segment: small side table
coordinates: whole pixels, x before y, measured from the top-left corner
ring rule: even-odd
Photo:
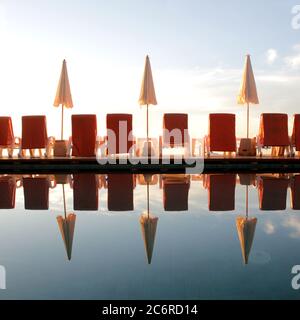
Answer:
[[[238,151],[238,155],[241,156],[256,156],[256,138],[250,139],[252,138],[242,138],[240,141],[240,143]]]
[[[67,147],[68,141],[66,140],[55,140],[54,147],[54,156],[57,157],[67,157]]]

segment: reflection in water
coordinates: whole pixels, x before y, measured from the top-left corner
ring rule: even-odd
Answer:
[[[0,209],[11,209],[15,208],[15,198],[17,185],[17,181],[16,177],[8,176],[4,176],[0,177]]]
[[[107,203],[107,207],[109,211],[130,211],[134,210],[133,194],[133,190],[135,186],[135,175],[127,174],[107,174],[107,186],[108,192]]]
[[[236,221],[236,225],[242,253],[244,264],[248,264],[248,261],[252,245],[254,238],[257,221],[256,217],[250,218],[248,217],[249,213],[249,185],[255,185],[255,176],[251,174],[247,175],[243,174],[239,174],[240,184],[246,186],[246,217],[237,217]]]
[[[71,187],[73,187],[73,202],[74,210],[85,211],[85,210],[90,211],[98,211],[98,190],[99,186],[98,175],[90,173],[85,174],[74,174],[71,183]]]
[[[152,257],[154,245],[157,226],[158,218],[150,213],[149,187],[149,184],[152,183],[157,180],[150,174],[146,174],[142,176],[144,176],[143,183],[146,182],[147,190],[147,211],[142,214],[140,218],[140,222],[141,226],[143,239],[147,257],[148,264],[151,264]]]
[[[236,175],[234,174],[214,174],[210,175],[205,175],[203,181],[204,188],[208,190],[208,206],[210,211],[233,211],[235,208],[235,197]]]
[[[22,180],[23,184],[24,196],[24,201],[25,209],[34,210],[49,210],[49,188],[55,187],[55,182],[53,186],[54,179],[50,176],[38,176],[32,175],[30,176],[25,176]]]
[[[158,219],[150,210],[150,201],[149,186],[163,190],[161,202],[164,210],[176,212],[189,211],[189,195],[192,182],[193,184],[192,190],[202,186],[208,193],[208,211],[235,211],[235,201],[236,185],[240,184],[246,191],[245,199],[246,207],[245,217],[239,215],[236,219],[236,226],[244,262],[248,263],[249,258],[257,223],[257,217],[248,217],[249,188],[257,189],[259,210],[286,210],[287,189],[290,188],[291,209],[300,210],[300,174],[294,174],[213,174],[208,174],[191,176],[184,174],[165,174],[161,175],[145,174],[134,175],[130,174],[113,174],[101,175],[93,173],[66,175],[59,174],[54,176],[48,175],[0,175],[0,209],[14,209],[15,205],[17,188],[23,187],[25,210],[49,210],[49,189],[55,189],[58,185],[62,185],[63,193],[64,214],[56,217],[65,246],[69,261],[71,256],[76,217],[74,213],[66,213],[65,185],[73,190],[73,209],[77,211],[99,211],[99,190],[107,194],[107,211],[134,211],[134,198],[136,183],[141,188],[147,188],[147,208],[139,218],[148,262],[151,263]],[[264,225],[264,229],[269,230],[270,220]],[[271,236],[274,232],[265,232]],[[273,224],[271,230],[275,230]]]
[[[291,208],[295,210],[300,210],[300,175],[298,174],[291,177],[290,187],[291,185]]]
[[[258,176],[258,184],[259,206],[260,210],[286,210],[286,204],[287,190],[289,183],[288,176],[284,176],[280,175],[279,176],[270,175]]]
[[[155,239],[156,231],[157,227],[158,217],[155,216],[148,212],[144,212],[141,216],[140,218],[140,222],[141,226],[143,239],[147,257],[148,264],[151,264],[152,257]]]
[[[257,220],[257,218],[239,217],[236,220],[236,225],[240,242],[242,253],[243,259],[245,264],[248,264],[248,260],[253,241],[254,237]]]
[[[67,254],[68,259],[71,260],[72,252],[72,248],[74,232],[76,219],[76,215],[72,213],[71,213],[67,215],[65,213],[64,217],[60,216],[57,216],[57,220],[59,227],[65,246],[65,247]]]
[[[296,293],[289,287],[291,266],[299,263],[300,227],[299,211],[300,205],[300,174],[255,174],[154,175],[105,174],[88,173],[68,175],[0,175],[0,250],[1,264],[6,265],[10,275],[10,290],[0,294],[0,298],[24,298],[25,294],[32,298],[114,298],[118,299],[139,298],[196,298],[229,299],[274,298],[295,297]],[[38,277],[39,272],[48,276]]]
[[[71,260],[72,252],[73,239],[74,235],[75,225],[76,219],[76,215],[72,213],[68,214],[67,213],[66,202],[65,191],[65,187],[64,185],[69,181],[70,181],[69,177],[66,179],[61,179],[57,180],[56,179],[57,183],[62,184],[63,200],[64,213],[64,217],[60,216],[57,216],[57,220],[61,235],[64,242],[65,247],[68,259],[69,260]]]
[[[166,174],[162,176],[163,197],[164,211],[188,211],[188,197],[190,185],[190,176],[182,174]]]

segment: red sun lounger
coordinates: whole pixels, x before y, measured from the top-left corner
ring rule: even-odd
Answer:
[[[39,115],[35,116],[22,116],[22,134],[20,150],[20,156],[24,156],[26,149],[29,149],[31,156],[34,156],[34,150],[37,149],[39,150],[39,155],[42,156],[41,150],[44,149],[46,150],[45,155],[50,157],[54,144],[54,137],[48,137],[47,133],[47,129],[46,118],[44,115]]]
[[[209,154],[214,151],[217,152],[236,152],[236,131],[235,116],[234,114],[220,113],[215,113],[213,114],[209,114],[209,126],[208,135],[204,139],[204,146],[205,154]]]
[[[133,136],[132,131],[132,114],[107,114],[106,120],[107,132],[106,140],[107,144],[107,152],[105,152],[109,155],[124,154],[129,154],[134,155],[134,150],[133,146],[135,145]]]
[[[92,114],[87,114],[83,115],[72,115],[72,135],[71,139],[72,151],[72,156],[79,157],[95,157],[97,149],[97,120],[96,115]]]
[[[185,155],[190,155],[190,139],[188,127],[188,115],[184,113],[166,113],[163,117],[163,134],[160,138],[159,143],[159,150],[160,156],[162,156],[164,148],[184,147],[184,151]]]
[[[275,113],[265,113],[261,114],[260,123],[259,134],[257,138],[257,143],[259,154],[262,155],[262,148],[272,147],[272,155],[274,156],[278,155],[283,156],[286,148],[289,152],[290,142],[288,131],[288,118],[287,114]]]
[[[300,150],[300,114],[296,114],[294,115],[293,130],[291,140],[291,145],[298,153]]]
[[[7,149],[8,154],[11,158],[13,155],[13,150],[15,149],[19,149],[20,145],[20,138],[15,137],[14,135],[11,117],[0,117],[0,157],[2,157],[2,153],[3,149]]]

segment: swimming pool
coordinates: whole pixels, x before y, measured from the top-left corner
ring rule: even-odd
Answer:
[[[0,180],[0,286],[7,288],[0,290],[0,299],[298,299],[300,292],[292,288],[292,267],[300,264],[300,176],[296,174],[230,174],[186,175],[182,174],[150,175],[115,174],[101,175],[89,173],[68,175],[1,175]],[[249,223],[250,227],[242,230],[239,222]]]

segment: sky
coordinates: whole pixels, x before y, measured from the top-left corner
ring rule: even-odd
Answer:
[[[236,103],[242,76],[245,55],[250,54],[255,75],[260,102],[259,106],[250,106],[250,135],[258,134],[259,116],[262,112],[284,112],[289,114],[291,127],[293,114],[300,112],[300,29],[295,28],[296,10],[297,0],[254,0],[250,1],[232,0],[109,0],[0,0],[0,39],[1,43],[0,58],[0,115],[12,115],[16,135],[20,134],[21,116],[27,114],[47,114],[48,134],[60,138],[60,110],[52,106],[60,73],[62,60],[66,58],[73,98],[74,108],[65,112],[65,139],[70,133],[70,114],[97,113],[99,135],[105,134],[105,114],[117,112],[132,113],[134,117],[134,134],[141,137],[146,135],[145,109],[139,107],[138,101],[146,54],[150,56],[158,104],[150,108],[150,135],[154,137],[161,133],[163,112],[187,112],[189,116],[189,126],[192,137],[201,138],[207,133],[209,112],[226,112],[235,113],[237,117],[237,135],[243,138],[246,134],[246,108]]]

